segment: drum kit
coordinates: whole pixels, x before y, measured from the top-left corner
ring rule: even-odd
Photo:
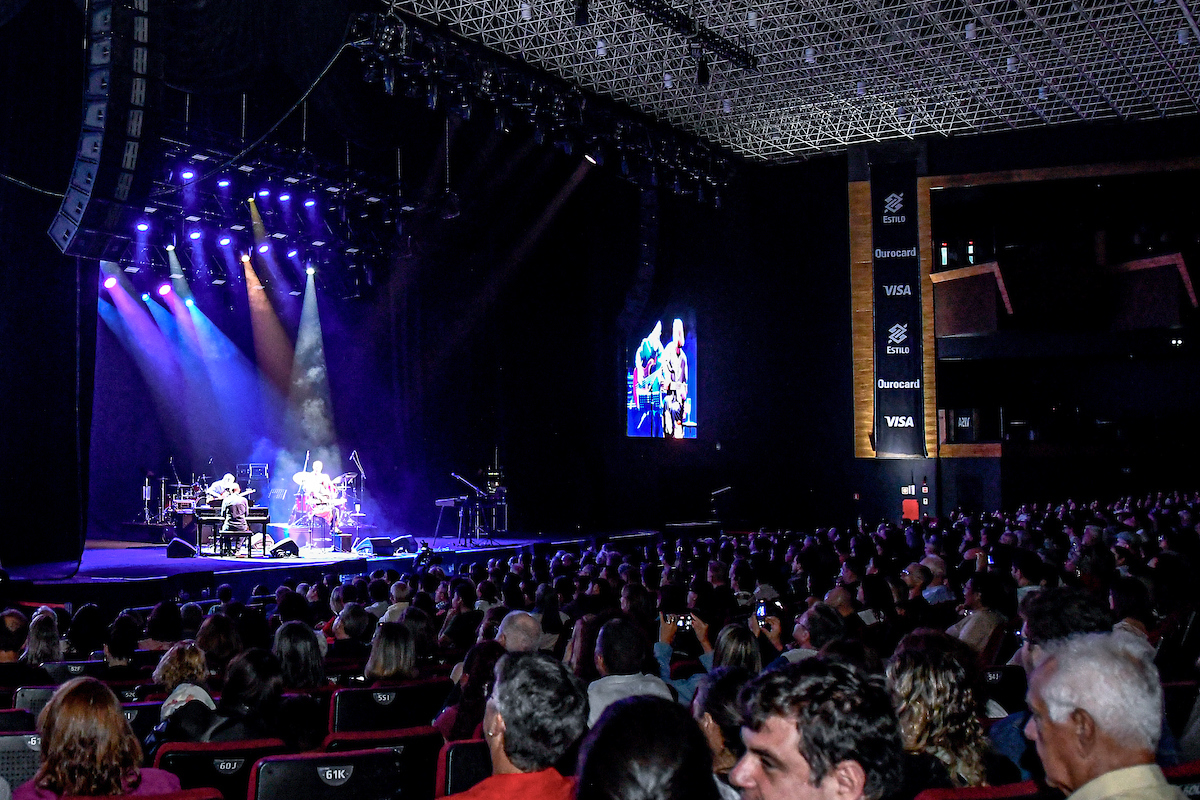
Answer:
[[[359,476],[357,472],[348,472],[332,479],[322,473],[301,471],[293,474],[293,482],[299,486],[296,493],[295,502],[289,521],[289,526],[305,528],[323,527],[333,534],[359,525],[357,518],[364,516],[357,508],[354,480]]]

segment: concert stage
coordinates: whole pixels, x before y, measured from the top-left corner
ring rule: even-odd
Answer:
[[[229,583],[238,599],[248,599],[256,585],[263,584],[272,590],[288,578],[310,583],[333,571],[343,579],[367,575],[374,570],[392,568],[404,572],[413,570],[417,555],[408,552],[384,556],[301,547],[299,557],[225,557],[209,555],[183,558],[168,558],[167,544],[149,544],[112,540],[88,541],[77,571],[73,561],[12,568],[4,602],[71,604],[97,603],[107,615],[114,615],[123,608],[151,606],[166,598],[200,599],[214,597],[216,586]],[[508,536],[485,543],[462,545],[449,538],[417,540],[419,544],[428,543],[447,572],[457,571],[459,565],[496,557],[508,557],[526,548],[550,555],[561,548],[577,552],[592,539],[567,536]],[[656,531],[627,531],[603,535],[604,539],[631,542],[652,541]]]

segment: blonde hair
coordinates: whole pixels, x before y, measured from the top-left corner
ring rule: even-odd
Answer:
[[[899,717],[902,742],[906,751],[933,755],[946,766],[953,784],[958,787],[987,785],[984,757],[986,746],[983,729],[977,715],[977,704],[973,687],[972,653],[958,648],[960,642],[938,631],[926,630],[910,634],[902,640],[886,667],[887,684]]]
[[[207,678],[209,673],[204,652],[191,640],[183,640],[172,645],[161,658],[152,675],[154,681],[170,692],[184,683],[202,684]]]

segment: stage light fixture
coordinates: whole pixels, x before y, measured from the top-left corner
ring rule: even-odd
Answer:
[[[228,247],[231,243],[231,238],[228,236],[222,236],[219,240],[218,244],[224,247]]]
[[[258,251],[263,254],[267,253],[269,249],[269,245],[265,243],[259,246]]]
[[[298,254],[298,250],[294,249],[290,250],[289,250],[287,254],[288,258],[296,258]]]
[[[117,278],[114,276],[110,276],[105,279],[103,284],[104,288],[110,290],[116,286],[118,282]]]
[[[663,75],[663,83],[665,88],[669,89],[673,88],[674,82],[674,78],[673,74],[669,72],[665,72]]]
[[[709,84],[711,76],[710,68],[706,57],[702,55],[698,60],[697,67],[697,76],[696,80],[698,85],[705,86]]]
[[[175,244],[173,243],[168,243],[165,247],[165,249],[169,252],[173,252],[175,249]]]
[[[143,292],[141,296],[142,301],[145,302],[149,302],[151,298],[149,293],[145,292]]]
[[[194,230],[189,233],[189,238],[194,241],[201,238],[201,232],[198,230]]]
[[[170,285],[163,283],[158,289],[158,295],[164,297],[171,293],[172,290]]]
[[[607,41],[603,38],[598,38],[596,42],[596,56],[602,58],[607,55]]]
[[[290,193],[284,193],[279,196],[279,200],[282,202],[290,201]]]
[[[189,297],[190,298],[186,298],[184,302],[186,307],[190,308],[194,307],[194,303],[193,299]]]
[[[187,180],[192,180],[195,176],[195,172],[189,169],[182,172],[181,175],[182,179]]]
[[[217,182],[217,186],[220,188],[228,188],[230,185],[230,181],[227,179],[222,179]]]
[[[249,253],[243,253],[241,256],[241,261],[244,263],[250,263],[251,258]]]
[[[309,199],[305,201],[304,206],[307,208],[311,208],[315,207],[316,203],[315,199]]]
[[[589,16],[588,0],[575,0],[575,13],[574,22],[575,26],[580,27],[588,25],[590,21]]]
[[[532,18],[532,8],[529,2],[522,2],[520,5],[520,18],[524,21],[530,21]]]
[[[306,268],[306,274],[310,276],[315,275],[315,268],[311,266],[310,266]]]
[[[140,232],[145,232],[149,230],[149,225],[145,222],[141,222],[137,224],[136,229]]]
[[[270,196],[270,191],[267,189],[262,189],[257,193],[259,197],[265,198]]]

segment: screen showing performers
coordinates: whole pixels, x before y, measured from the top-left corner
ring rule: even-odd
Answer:
[[[631,437],[672,438],[697,438],[696,361],[696,340],[694,316],[690,313],[665,314],[649,321],[641,331],[641,338],[631,344],[627,366],[627,435]]]

